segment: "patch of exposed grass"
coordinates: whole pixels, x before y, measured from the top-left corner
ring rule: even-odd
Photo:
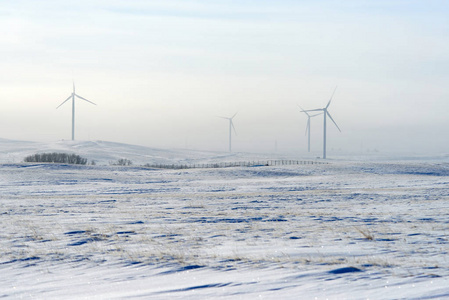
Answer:
[[[374,240],[374,236],[370,230],[366,228],[362,228],[355,226],[353,227],[360,233],[361,233],[364,238],[368,240]]]

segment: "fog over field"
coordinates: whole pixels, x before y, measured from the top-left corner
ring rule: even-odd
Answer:
[[[379,152],[447,153],[449,122],[445,113],[449,108],[447,85],[448,71],[448,2],[435,0],[427,1],[277,1],[115,1],[85,0],[68,3],[54,0],[32,1],[2,1],[0,24],[6,30],[0,34],[0,44],[2,53],[0,83],[0,138],[49,142],[71,138],[71,107],[68,103],[56,110],[57,106],[71,94],[73,79],[78,94],[94,102],[97,107],[80,100],[77,105],[77,140],[104,140],[162,148],[185,148],[210,151],[227,151],[228,123],[216,116],[229,117],[238,112],[234,121],[237,132],[234,144],[234,151],[298,153],[307,148],[304,134],[306,118],[296,105],[309,109],[324,107],[338,85],[330,111],[343,132],[329,125],[328,134],[329,152]],[[312,149],[316,157],[322,153],[322,117],[316,117],[312,123]]]

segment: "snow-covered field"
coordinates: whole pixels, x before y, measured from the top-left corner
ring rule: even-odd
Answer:
[[[81,166],[50,164],[22,164],[18,158],[35,152],[36,144],[1,144],[0,187],[0,298],[75,299],[422,299],[449,299],[449,163],[442,161],[359,162],[346,160],[336,160],[327,165],[306,165],[267,167],[245,167],[214,169],[160,170],[138,167],[116,167],[107,165]],[[120,157],[116,147],[121,147],[130,160],[179,161],[226,161],[233,157],[226,154],[155,150],[100,143],[90,149],[74,143],[82,157],[96,152],[98,162],[106,162]],[[54,144],[46,149],[58,148]]]

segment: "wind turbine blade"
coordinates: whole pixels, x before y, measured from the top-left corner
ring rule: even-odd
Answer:
[[[310,118],[309,116],[307,123],[305,133],[305,135],[307,135],[309,127],[310,127]]]
[[[229,119],[232,119],[236,116],[238,112],[237,112]]]
[[[303,112],[308,116],[310,116],[306,110],[304,110],[298,103],[298,107],[302,110],[300,111]]]
[[[326,110],[328,108],[334,95],[337,88],[337,86],[336,86],[328,103],[326,106]]]
[[[219,116],[216,117],[229,120],[230,118]]]
[[[69,100],[71,99],[73,94],[71,95],[64,101],[55,109],[57,109]]]
[[[311,118],[314,117],[321,115],[323,113],[318,113],[320,114],[315,114],[310,116]]]
[[[74,80],[72,80],[73,86],[73,93],[75,93],[75,87]]]
[[[310,110],[303,111],[306,112],[320,111],[321,111],[321,112],[325,110],[323,109],[314,109]]]
[[[332,117],[329,112],[326,111],[327,114],[332,121],[338,129],[340,131],[341,133],[341,131],[339,127]]]
[[[233,129],[235,134],[237,135],[237,134],[236,130],[232,121],[232,119],[230,119],[231,125]]]
[[[97,105],[95,103],[80,96],[76,94],[74,95],[81,99],[86,101],[94,105]]]

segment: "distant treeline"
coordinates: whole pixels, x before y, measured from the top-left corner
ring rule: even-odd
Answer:
[[[36,154],[28,156],[24,159],[24,162],[36,162],[57,163],[78,164],[82,165],[86,165],[88,160],[87,159],[75,154],[59,153],[39,153],[41,154]]]

